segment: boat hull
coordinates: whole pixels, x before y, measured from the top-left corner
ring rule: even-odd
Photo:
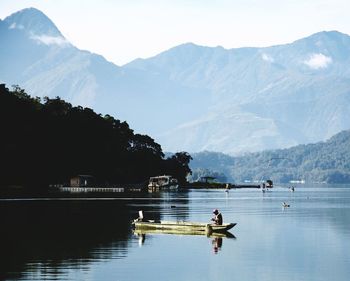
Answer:
[[[223,224],[223,225],[210,224],[191,222],[186,222],[156,221],[151,220],[143,221],[139,221],[135,220],[133,223],[136,230],[159,230],[176,231],[184,233],[204,233],[221,232],[225,232],[230,229],[234,227],[236,223]]]
[[[208,237],[215,238],[236,238],[233,234],[228,231],[212,232],[208,233],[208,232],[201,231],[197,231],[185,230],[185,231],[177,229],[145,229],[135,228],[133,231],[134,234],[139,236],[142,235],[192,235],[199,236],[204,235]]]

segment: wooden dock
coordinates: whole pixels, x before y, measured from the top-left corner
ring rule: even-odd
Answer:
[[[249,188],[261,188],[261,186],[259,185],[243,184],[241,185],[232,185],[231,188],[234,189]]]
[[[136,184],[135,185],[125,184],[126,185],[121,185],[110,187],[97,186],[77,187],[65,186],[57,187],[59,191],[63,192],[76,193],[114,193],[135,192],[141,192],[145,190],[145,186]]]

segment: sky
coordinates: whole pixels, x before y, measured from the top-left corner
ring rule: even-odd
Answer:
[[[336,30],[350,35],[350,0],[344,0],[0,0],[0,16],[2,20],[12,13],[25,8],[33,7],[42,11],[53,21],[64,36],[76,47],[102,55],[108,60],[118,65],[123,65],[137,58],[148,58],[178,45],[190,42],[204,46],[221,46],[227,49],[242,47],[261,47],[289,43],[317,32]]]

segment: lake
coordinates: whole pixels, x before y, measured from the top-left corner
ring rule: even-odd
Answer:
[[[331,280],[344,281],[350,279],[350,186],[317,186],[299,185],[293,193],[286,188],[276,187],[270,192],[263,193],[255,189],[239,189],[226,192],[222,190],[194,190],[183,192],[163,192],[143,195],[134,193],[133,197],[117,198],[79,198],[8,200],[0,199],[0,216],[2,224],[0,234],[0,280],[183,280],[269,280],[308,280]],[[137,216],[138,210],[143,210],[146,217],[153,219],[197,221],[209,222],[213,208],[218,208],[223,215],[224,222],[237,222],[236,226],[230,230],[232,237],[219,238],[196,235],[147,234],[143,237],[133,234],[130,221]],[[282,208],[282,201],[289,203],[290,208]]]

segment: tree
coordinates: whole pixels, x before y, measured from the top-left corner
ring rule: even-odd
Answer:
[[[134,133],[127,122],[122,122],[109,115],[103,116],[94,112],[91,108],[75,107],[58,97],[52,99],[45,96],[42,104],[39,98],[33,98],[17,85],[11,92],[5,85],[0,85],[0,127],[1,131],[0,146],[2,150],[1,163],[2,183],[11,184],[32,185],[67,182],[70,177],[79,174],[91,174],[101,183],[143,182],[154,176],[164,173],[172,174],[183,181],[190,170],[188,164],[192,156],[184,152],[175,154],[171,159],[165,161],[161,146],[149,136]]]
[[[188,181],[186,179],[188,175],[192,173],[191,168],[190,170],[189,164],[192,159],[191,155],[189,153],[185,152],[178,152],[166,160],[166,165],[167,171],[165,171],[174,177],[177,178],[180,184],[184,184]]]

